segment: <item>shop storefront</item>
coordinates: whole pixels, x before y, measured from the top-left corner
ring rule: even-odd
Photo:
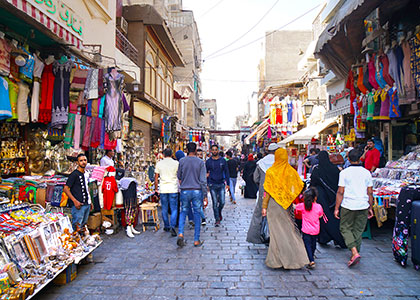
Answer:
[[[114,205],[119,205],[129,226],[135,218],[137,204],[128,206],[121,192],[122,187],[119,180],[114,181],[121,187],[111,202],[103,197],[103,181],[115,177],[115,173],[98,164],[106,150],[116,150],[115,167],[120,169],[116,178],[120,179],[125,172],[125,179],[135,181],[134,190],[138,202],[152,196],[152,187],[147,172],[151,161],[146,150],[150,145],[150,123],[137,119],[130,114],[131,96],[124,91],[125,77],[115,65],[100,65],[87,57],[81,49],[83,43],[84,21],[72,9],[61,2],[13,0],[0,2],[0,137],[1,141],[0,162],[0,231],[1,235],[0,248],[2,270],[8,270],[1,274],[2,291],[7,299],[28,299],[59,275],[58,282],[65,283],[75,277],[76,264],[102,243],[98,235],[91,236],[87,230],[73,231],[70,214],[66,204],[68,200],[63,191],[68,176],[76,167],[76,155],[84,152],[88,158],[89,191],[93,205],[88,224],[89,229],[98,229],[109,220],[109,226],[116,225],[117,218],[107,219],[103,212],[117,213]]]

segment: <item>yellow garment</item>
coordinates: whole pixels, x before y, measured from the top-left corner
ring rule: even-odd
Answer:
[[[276,150],[275,155],[275,163],[267,170],[264,185],[264,190],[271,195],[272,198],[281,206],[285,209],[287,209],[302,191],[303,187],[303,183],[295,169],[289,165],[287,151],[281,148]]]

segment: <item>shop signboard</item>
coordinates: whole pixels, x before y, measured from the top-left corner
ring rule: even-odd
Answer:
[[[83,21],[81,17],[69,6],[61,0],[28,0],[32,5],[37,8],[43,13],[72,33],[77,35],[78,39],[83,37]]]
[[[340,92],[335,94],[336,95],[330,95],[329,98],[330,102],[332,105],[336,105],[337,101],[341,99],[343,99],[350,95],[350,93],[348,91],[344,90]]]

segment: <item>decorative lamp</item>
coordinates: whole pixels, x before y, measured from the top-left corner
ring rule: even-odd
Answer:
[[[311,115],[314,105],[314,104],[309,101],[306,101],[304,105],[303,105],[305,117],[309,117]]]

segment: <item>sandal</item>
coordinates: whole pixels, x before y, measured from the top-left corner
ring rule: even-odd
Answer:
[[[204,241],[198,240],[197,242],[199,243],[194,242],[194,247],[199,247],[203,245],[204,243]]]
[[[179,247],[183,247],[187,244],[186,243],[183,236],[179,236],[177,240],[177,244]]]
[[[313,261],[311,262],[307,265],[308,270],[309,269],[314,269],[316,265],[317,264]]]
[[[354,256],[356,257],[352,257],[348,263],[348,267],[351,267],[359,263],[361,258],[361,256],[359,255]]]

